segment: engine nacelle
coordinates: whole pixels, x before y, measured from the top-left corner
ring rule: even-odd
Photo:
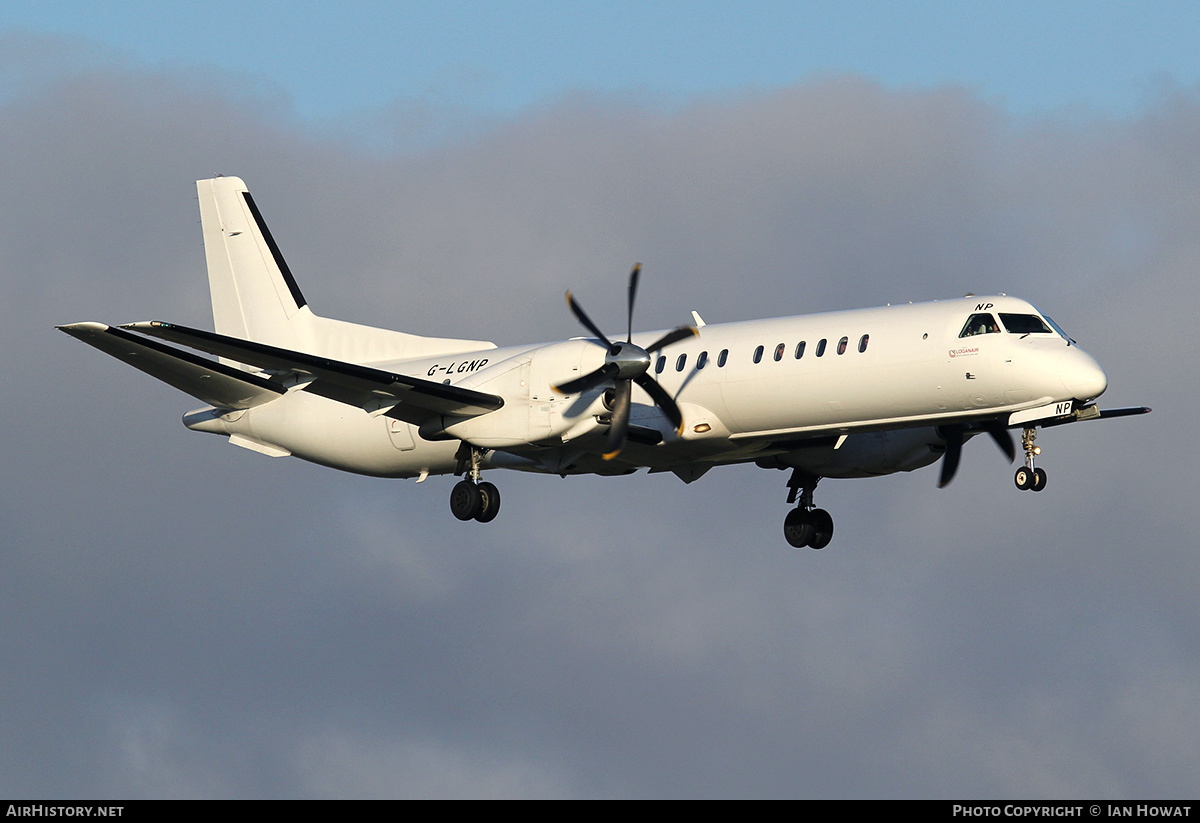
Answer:
[[[602,364],[605,350],[594,343],[583,340],[570,340],[533,349],[489,366],[460,382],[461,386],[499,395],[506,399],[504,407],[494,412],[467,419],[444,418],[421,427],[421,435],[427,439],[461,439],[480,447],[498,449],[545,445],[556,445],[590,434],[603,426],[596,417],[606,413],[602,398],[603,388],[576,395],[564,395],[554,390],[554,386],[566,383],[588,369],[592,361]]]

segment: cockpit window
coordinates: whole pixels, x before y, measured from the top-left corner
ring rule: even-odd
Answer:
[[[1039,316],[1027,314],[1013,314],[1001,313],[1000,318],[1008,332],[1016,334],[1022,334],[1039,333],[1052,334],[1052,331]]]
[[[979,313],[971,315],[960,333],[960,338],[983,334],[997,333],[1000,332],[1000,328],[994,317],[989,313]]]

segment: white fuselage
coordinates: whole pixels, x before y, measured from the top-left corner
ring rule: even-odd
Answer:
[[[414,425],[295,390],[273,403],[220,417],[194,413],[185,418],[190,428],[232,435],[235,443],[363,474],[402,477],[454,472],[459,440],[488,450],[488,465],[556,473],[621,473],[641,467],[675,471],[688,480],[712,465],[774,458],[823,476],[862,476],[916,468],[938,459],[939,427],[983,418],[994,419],[1059,402],[1092,400],[1104,391],[1107,379],[1096,361],[1057,332],[1019,333],[999,324],[989,333],[965,334],[964,327],[972,317],[1044,317],[1026,301],[1006,296],[991,296],[702,326],[698,336],[670,346],[656,356],[649,372],[678,403],[685,421],[679,434],[639,388],[634,387],[632,424],[662,442],[634,437],[616,461],[602,462],[590,447],[608,428],[602,387],[577,395],[561,395],[552,388],[596,369],[604,362],[605,346],[589,339],[484,350],[370,365],[397,373],[444,382],[504,397],[503,409],[468,419],[449,419],[420,431]],[[634,334],[633,342],[645,347],[661,333]]]

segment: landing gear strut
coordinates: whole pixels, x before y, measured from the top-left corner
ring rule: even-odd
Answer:
[[[480,465],[484,451],[463,442],[457,454],[458,464],[455,474],[460,476],[466,471],[470,475],[456,484],[451,491],[450,500],[450,508],[456,518],[463,521],[475,520],[482,523],[490,522],[497,516],[500,505],[500,495],[497,487],[490,482],[482,481]]]
[[[1023,429],[1022,444],[1025,454],[1025,465],[1017,469],[1014,478],[1015,485],[1021,490],[1041,491],[1047,486],[1047,475],[1044,470],[1035,466],[1035,458],[1041,451],[1040,447],[1035,445],[1036,437],[1036,427],[1027,427]]]
[[[823,509],[814,508],[813,499],[814,490],[820,478],[795,469],[788,483],[789,493],[787,501],[790,505],[799,501],[797,508],[788,513],[784,523],[784,537],[793,548],[810,547],[814,549],[821,549],[828,545],[832,538],[834,527],[832,517]]]

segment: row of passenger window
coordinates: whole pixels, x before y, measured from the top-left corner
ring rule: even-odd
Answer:
[[[708,364],[709,356],[707,351],[702,351],[697,357],[695,369],[702,370]],[[779,343],[775,348],[773,358],[777,362],[782,360],[787,350],[787,343]],[[801,341],[796,344],[793,353],[794,359],[799,360],[804,356],[806,349],[806,341]],[[675,370],[680,373],[686,368],[688,355],[684,353],[676,357]],[[717,368],[725,367],[728,359],[729,349],[723,349],[716,357]],[[842,337],[837,344],[836,350],[838,355],[846,354],[849,344],[849,337]],[[828,341],[823,338],[815,346],[815,357],[821,357],[825,354]],[[664,371],[667,361],[666,355],[659,355],[655,365],[655,373],[660,374]],[[765,350],[764,345],[758,345],[753,354],[753,361],[756,365],[762,361]],[[863,334],[858,342],[857,350],[861,353],[866,351],[869,341],[869,334]]]

